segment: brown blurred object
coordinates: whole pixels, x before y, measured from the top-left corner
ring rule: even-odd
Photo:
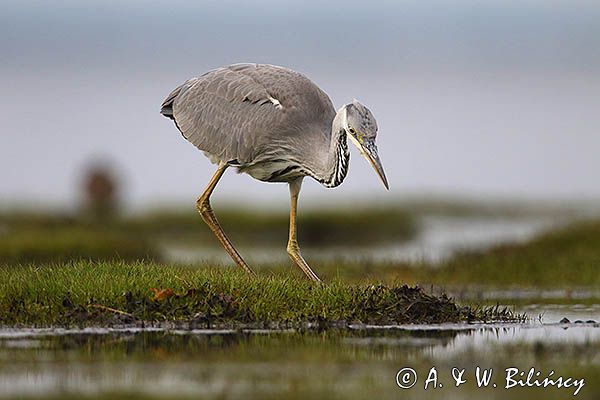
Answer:
[[[84,201],[84,212],[93,218],[100,221],[113,218],[115,217],[118,211],[118,197],[119,187],[117,179],[111,169],[104,165],[97,164],[89,167],[85,174],[83,181]]]

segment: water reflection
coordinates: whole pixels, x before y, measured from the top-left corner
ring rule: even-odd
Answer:
[[[352,398],[375,389],[387,394],[396,393],[390,377],[401,365],[424,366],[434,363],[439,366],[456,364],[467,365],[484,362],[492,366],[535,362],[540,365],[550,364],[565,352],[581,354],[576,360],[582,367],[597,368],[598,364],[594,357],[600,349],[600,327],[598,323],[546,324],[532,322],[523,324],[474,324],[412,325],[379,327],[356,325],[350,330],[309,331],[219,330],[107,329],[0,329],[0,397],[31,395],[40,397],[65,394],[93,394],[123,391],[164,396],[238,396],[249,392],[261,396],[286,393],[295,385],[303,392],[326,393],[332,381],[349,374],[353,379],[340,381],[335,388]]]

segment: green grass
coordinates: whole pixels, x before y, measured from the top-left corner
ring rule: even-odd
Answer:
[[[380,209],[371,209],[363,208],[353,209],[345,208],[319,211],[313,210],[302,210],[298,217],[299,231],[299,239],[303,244],[324,246],[335,244],[351,245],[401,241],[413,237],[417,229],[415,222],[406,211],[391,207],[385,207]],[[215,212],[227,233],[239,244],[285,244],[287,240],[289,217],[286,211],[279,212],[254,210],[246,211],[216,207]],[[164,238],[177,238],[179,243],[183,240],[196,242],[200,237],[212,238],[211,234],[193,208],[189,207],[185,212],[158,211],[122,220],[122,228],[141,233],[146,232]]]
[[[435,268],[419,267],[402,267],[399,273],[410,281],[414,280],[424,283],[464,285],[473,284],[496,286],[545,287],[557,288],[578,286],[585,287],[600,287],[600,221],[578,222],[562,229],[545,234],[527,243],[498,246],[488,251],[459,254],[450,260]]]
[[[145,259],[160,260],[160,247],[169,243],[195,245],[200,244],[218,247],[218,242],[191,206],[186,212],[163,211],[102,221],[87,219],[83,216],[22,212],[16,212],[0,214],[0,263],[19,264],[33,262],[37,263],[60,262],[76,259],[103,260],[128,260]],[[338,244],[355,245],[389,241],[403,241],[413,236],[417,230],[414,221],[405,212],[395,209],[381,209],[375,210],[359,209],[352,212],[345,210],[333,210],[318,212],[307,211],[299,218],[302,225],[299,238],[303,244],[326,246]],[[226,209],[218,213],[220,221],[236,244],[249,245],[272,245],[285,246],[288,232],[288,217],[286,213],[254,212],[243,212]]]
[[[135,323],[142,321],[194,323],[202,326],[218,324],[230,325],[255,324],[270,326],[274,324],[295,325],[313,322],[327,326],[337,321],[385,324],[392,323],[418,323],[451,322],[470,319],[514,318],[509,312],[501,310],[460,308],[445,296],[431,296],[420,289],[405,286],[355,285],[336,281],[325,284],[314,284],[303,278],[270,274],[252,278],[235,269],[192,269],[149,263],[104,262],[98,263],[80,261],[62,265],[24,266],[16,268],[10,266],[0,267],[0,324],[50,325]],[[172,289],[172,296],[156,297],[151,289]]]
[[[312,266],[321,277],[327,280],[337,279],[349,282],[374,282],[419,284],[425,287],[431,286],[474,288],[481,290],[487,287],[498,288],[528,288],[549,289],[572,288],[593,289],[600,288],[600,220],[577,222],[557,230],[546,233],[526,243],[499,245],[487,250],[463,252],[446,261],[436,264],[422,262],[408,263],[358,261],[354,262],[334,262],[312,263]],[[271,271],[282,270],[280,265],[262,266]],[[310,263],[310,254],[305,254]]]
[[[156,249],[145,238],[121,232],[101,229],[97,230],[89,230],[82,227],[65,228],[42,230],[36,229],[32,230],[26,229],[13,232],[0,238],[0,263],[9,264],[60,262],[76,259],[107,260],[121,260],[158,259],[159,255]]]
[[[102,221],[93,221],[81,216],[56,213],[54,214],[19,211],[0,213],[0,228],[4,227],[9,232],[31,231],[50,232],[76,228],[90,231],[113,232],[123,232],[152,240],[159,239],[167,239],[195,243],[204,238],[214,238],[192,205],[184,208],[180,211],[168,210],[159,210],[147,213]],[[302,228],[299,232],[299,239],[306,244],[328,245],[337,243],[352,244],[367,244],[384,241],[399,241],[408,239],[416,233],[416,223],[407,211],[398,208],[389,206],[375,209],[360,207],[323,210],[302,210],[298,218]],[[227,232],[242,244],[278,244],[286,242],[289,219],[287,211],[257,210],[242,211],[237,209],[216,207],[215,212]]]
[[[150,258],[154,254],[141,232],[151,230],[143,227],[122,231],[111,226],[86,228],[69,220],[39,219],[24,224],[25,218],[19,218],[19,231],[3,235],[0,243],[0,293],[0,324],[73,324],[154,321],[179,321],[206,324],[254,324],[353,321],[380,323],[415,322],[436,322],[476,318],[492,319],[503,316],[486,309],[464,311],[446,299],[401,286],[404,283],[447,288],[499,288],[512,287],[535,288],[600,288],[600,221],[581,222],[541,236],[527,243],[499,246],[488,251],[464,253],[438,265],[356,262],[350,263],[328,262],[311,264],[327,284],[311,285],[291,263],[254,266],[259,274],[258,279],[249,279],[234,267],[196,266],[189,268],[150,262],[126,262],[122,259]],[[151,288],[173,290],[176,295],[163,300],[153,299]],[[145,220],[144,224],[159,227],[169,219],[163,216],[152,222]],[[90,260],[116,259],[121,261],[95,262]]]

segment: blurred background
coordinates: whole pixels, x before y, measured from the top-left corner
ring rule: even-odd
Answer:
[[[0,18],[0,85],[4,93],[0,100],[0,192],[3,202],[27,202],[42,206],[73,206],[78,200],[78,181],[90,161],[110,162],[124,181],[123,203],[131,208],[172,201],[193,202],[214,169],[199,151],[185,141],[171,123],[157,112],[164,97],[184,80],[220,66],[238,62],[255,62],[282,65],[304,72],[330,95],[337,108],[355,97],[372,108],[380,126],[379,147],[391,184],[391,193],[386,193],[367,164],[354,154],[350,175],[340,188],[330,191],[313,182],[305,184],[303,198],[336,204],[362,198],[387,200],[413,193],[471,194],[489,196],[566,198],[599,197],[600,143],[600,5],[595,1],[395,1],[250,1],[124,1],[4,1]],[[245,201],[288,205],[285,187],[261,184],[231,173],[222,183],[214,198],[230,199],[233,193],[243,193]]]
[[[562,399],[573,394],[564,388],[505,390],[456,389],[400,391],[393,380],[398,369],[413,366],[422,374],[435,364],[445,385],[453,367],[536,368],[587,380],[579,398],[600,399],[600,4],[599,0],[283,1],[1,0],[0,5],[0,287],[0,398],[186,398],[398,398],[475,398],[480,392],[488,399]],[[384,288],[417,283],[428,293],[446,292],[460,304],[494,305],[495,313],[507,306],[530,317],[522,323],[413,325],[397,330],[321,330],[321,311],[330,305],[313,300],[306,327],[319,327],[319,332],[269,332],[261,328],[287,326],[260,320],[259,331],[209,329],[144,333],[145,322],[130,330],[30,330],[14,323],[29,313],[86,322],[86,310],[103,310],[121,317],[136,298],[142,308],[159,301],[158,295],[173,286],[173,274],[187,291],[206,297],[202,288],[225,282],[227,307],[244,294],[221,269],[197,291],[185,278],[232,262],[197,214],[193,205],[216,168],[159,113],[161,102],[179,83],[217,67],[240,62],[270,63],[289,67],[307,75],[330,95],[336,108],[356,98],[372,110],[379,124],[378,148],[392,189],[387,193],[371,167],[353,150],[349,175],[340,187],[329,190],[306,178],[300,198],[299,241],[305,257],[326,284],[377,298]],[[261,278],[247,282],[259,299],[253,307],[268,315],[271,297],[303,303],[302,292],[285,294],[285,287],[303,287],[304,277],[286,256],[289,199],[286,185],[262,183],[231,171],[221,181],[211,202],[228,235]],[[368,300],[358,307],[386,317],[389,307],[382,311]],[[263,300],[262,283],[278,293]],[[348,299],[329,297],[336,308]],[[193,305],[194,320],[205,316]]]
[[[302,71],[324,89],[338,107],[356,97],[372,109],[380,125],[379,149],[392,189],[386,192],[367,163],[354,153],[350,174],[342,186],[332,191],[307,178],[300,206],[315,209],[378,205],[403,208],[401,220],[388,233],[380,226],[389,221],[384,214],[355,222],[358,229],[366,223],[396,244],[421,228],[430,228],[429,235],[399,258],[423,257],[423,248],[434,242],[487,240],[529,237],[548,221],[494,227],[485,221],[421,220],[419,224],[406,222],[424,209],[481,210],[481,203],[494,204],[527,203],[529,211],[560,205],[576,212],[595,213],[600,195],[598,172],[600,168],[600,4],[595,1],[374,1],[288,2],[265,0],[249,2],[219,1],[86,1],[7,1],[3,2],[0,18],[0,84],[4,94],[0,99],[0,208],[4,210],[54,210],[70,217],[83,211],[99,222],[122,212],[128,215],[164,208],[190,216],[189,224],[204,230],[193,210],[194,201],[215,169],[205,157],[181,136],[171,122],[159,114],[159,106],[170,90],[189,78],[220,66],[238,62],[272,63]],[[243,210],[278,209],[283,215],[264,230],[279,229],[276,244],[285,243],[287,187],[263,183],[229,172],[216,191],[213,204]],[[314,233],[331,224],[324,222],[314,228]],[[323,235],[314,237],[313,242],[323,244]],[[397,258],[389,247],[386,258]],[[300,236],[313,237],[300,227]]]

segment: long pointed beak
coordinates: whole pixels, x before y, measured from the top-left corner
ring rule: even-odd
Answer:
[[[366,140],[361,144],[352,134],[347,135],[350,137],[353,143],[359,150],[364,158],[367,159],[378,175],[387,190],[389,190],[389,185],[381,162],[378,153],[377,146],[373,140]]]

